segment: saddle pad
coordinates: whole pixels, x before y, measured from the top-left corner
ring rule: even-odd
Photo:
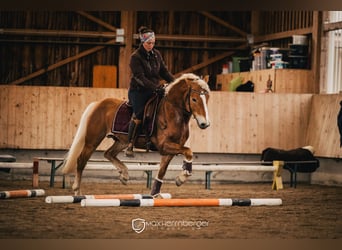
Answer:
[[[122,102],[114,116],[113,121],[111,132],[114,133],[128,134],[129,125],[133,112],[132,107],[126,102]],[[143,121],[142,128],[138,136],[144,136],[148,135],[149,138],[152,135],[154,127],[158,105],[159,101],[158,96],[153,96],[147,103],[145,107]]]
[[[115,133],[119,133],[128,134],[129,123],[130,123],[131,118],[133,111],[132,113],[132,109],[128,104],[127,106],[127,102],[123,102],[118,109],[113,119],[112,132]]]
[[[314,172],[319,166],[319,160],[308,150],[303,148],[299,148],[290,150],[285,150],[273,148],[267,148],[262,151],[261,160],[264,161],[271,161],[275,160],[288,161],[315,161],[315,163],[302,163],[297,166],[297,172],[301,172],[306,173]],[[293,164],[289,163],[284,166],[284,169],[289,169],[289,167],[291,168]],[[265,165],[267,164],[262,164]]]

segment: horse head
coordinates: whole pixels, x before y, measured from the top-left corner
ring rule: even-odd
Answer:
[[[166,90],[166,96],[174,86],[179,86],[177,90],[178,95],[183,94],[183,99],[178,96],[178,100],[182,99],[185,112],[193,116],[197,122],[198,127],[202,129],[206,128],[210,125],[208,109],[208,103],[210,91],[208,84],[206,82],[196,75],[191,73],[186,73],[188,74],[184,74],[173,82],[174,83],[170,84]]]

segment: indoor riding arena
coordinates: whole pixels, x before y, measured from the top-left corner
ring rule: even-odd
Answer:
[[[130,11],[6,11],[0,10],[1,41],[0,95],[0,239],[276,239],[342,239],[342,11]],[[159,54],[174,78],[172,82],[157,78],[158,101],[152,114],[146,111],[142,127],[134,143],[134,157],[127,157],[124,148],[116,157],[113,144],[127,147],[129,130],[115,131],[114,127],[126,117],[128,122],[134,121],[128,93],[132,80],[147,74],[130,67],[132,52],[145,49],[150,69],[157,66],[153,63]],[[128,108],[121,117],[109,103],[105,115],[95,109],[104,98],[114,98]],[[139,30],[142,25],[150,28],[148,40]],[[152,40],[153,52],[146,52],[144,44]],[[147,124],[151,121],[151,132],[147,134]],[[122,163],[114,166],[109,159]],[[85,155],[92,149],[89,160]],[[66,164],[72,164],[67,172]]]

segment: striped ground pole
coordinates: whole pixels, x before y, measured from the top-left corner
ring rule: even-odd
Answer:
[[[111,206],[121,206],[144,207],[202,207],[231,206],[277,206],[282,205],[282,200],[278,198],[251,199],[233,199],[227,198],[213,199],[210,198],[206,199],[110,199],[102,200],[86,199],[81,201],[81,206],[85,207],[96,206],[100,207]]]
[[[151,195],[147,194],[104,194],[102,195],[92,195],[72,196],[48,196],[45,198],[45,202],[48,203],[80,203],[82,200],[87,199],[123,199],[127,200],[134,199],[151,199],[155,198]],[[169,199],[172,197],[170,193],[159,193],[160,197],[164,199]]]
[[[5,191],[1,191],[0,194],[0,199],[16,198],[20,198],[33,197],[43,196],[45,195],[45,191],[42,189],[33,189],[31,190],[19,190]]]

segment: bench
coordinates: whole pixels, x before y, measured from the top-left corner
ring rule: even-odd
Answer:
[[[281,176],[281,172],[285,162],[280,161],[268,162],[271,166],[260,165],[263,162],[255,161],[250,162],[246,161],[240,162],[193,162],[193,171],[201,171],[205,172],[205,189],[211,189],[211,174],[215,171],[256,171],[273,172],[273,179],[272,188],[277,190],[283,188]],[[152,175],[152,171],[157,171],[159,168],[159,161],[124,160],[121,161],[126,164],[129,171],[144,171],[147,176],[147,187],[151,188],[153,176]],[[117,170],[107,159],[90,159],[86,165],[85,170]],[[38,157],[37,161],[46,161],[51,164],[50,187],[54,187],[54,182],[56,170],[62,166],[64,158]],[[168,167],[168,171],[181,171],[181,165],[176,165],[170,164]],[[63,188],[65,188],[65,176],[63,176]]]
[[[296,188],[297,184],[297,173],[301,172],[302,173],[310,173],[314,171],[302,171],[304,170],[300,169],[308,164],[317,164],[318,167],[319,165],[319,161],[317,160],[313,161],[311,160],[308,160],[304,161],[284,161],[284,169],[288,170],[290,173],[290,187],[292,187]]]
[[[32,169],[32,185],[35,189],[36,188],[39,186],[39,176],[38,165],[38,161],[34,161],[30,163],[12,162],[0,162],[0,169]]]

